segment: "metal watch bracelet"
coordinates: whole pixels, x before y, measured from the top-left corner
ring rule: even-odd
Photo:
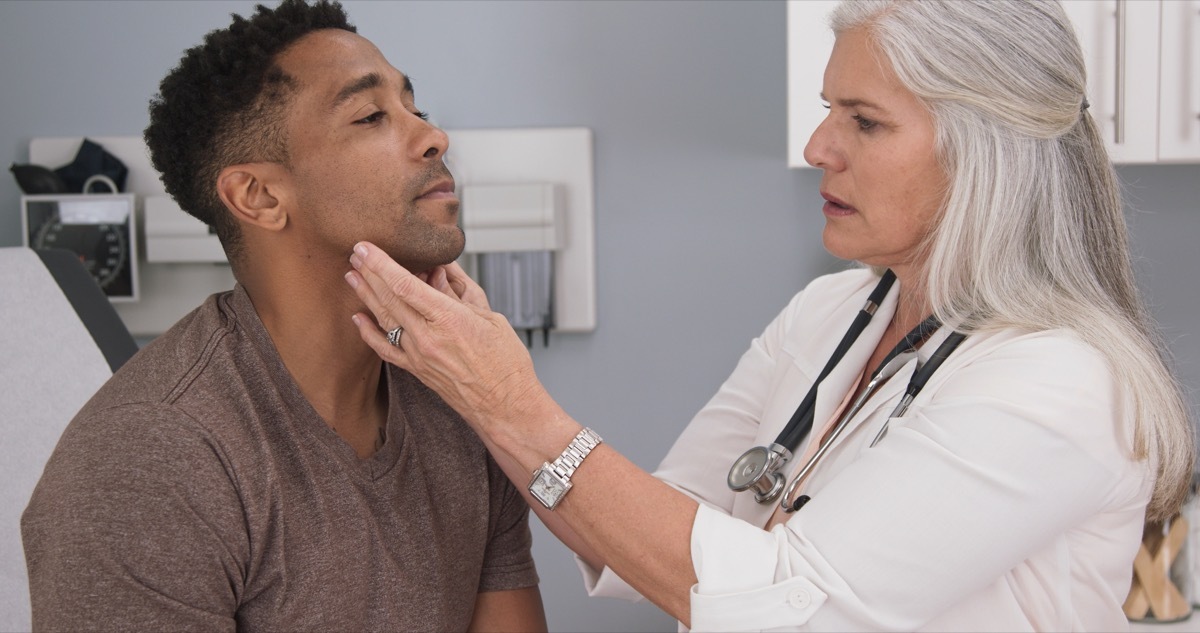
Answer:
[[[592,429],[585,427],[580,431],[559,456],[551,463],[551,467],[557,475],[565,480],[569,480],[575,471],[580,465],[585,457],[598,445],[602,442],[602,438]]]
[[[583,428],[553,463],[545,463],[535,471],[528,487],[529,494],[550,511],[554,510],[573,486],[570,478],[585,458],[602,440],[598,434],[588,428]]]

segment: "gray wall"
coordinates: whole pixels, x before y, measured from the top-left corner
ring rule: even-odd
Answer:
[[[350,2],[345,3],[362,34],[376,42],[391,62],[414,78],[419,105],[446,128],[586,126],[595,132],[598,286],[598,330],[588,335],[560,335],[533,351],[539,374],[567,410],[644,468],[653,468],[687,421],[719,385],[749,341],[805,281],[842,266],[822,251],[818,171],[785,169],[785,5],[781,2]],[[146,103],[161,77],[203,33],[227,23],[228,13],[249,11],[251,1],[100,2],[0,1],[0,151],[12,161],[26,162],[30,137],[138,135],[147,123]],[[1139,211],[1131,216],[1145,289],[1175,348],[1182,377],[1193,389],[1200,383],[1199,310],[1200,166],[1122,168],[1130,199]],[[651,606],[586,598],[568,552],[536,525],[535,546],[551,628],[564,631],[673,630],[673,621]],[[20,244],[19,191],[11,178],[0,177],[0,246]]]

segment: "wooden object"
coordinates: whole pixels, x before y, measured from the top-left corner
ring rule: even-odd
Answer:
[[[1146,523],[1142,541],[1135,556],[1133,581],[1130,593],[1123,606],[1126,616],[1132,620],[1143,620],[1172,621],[1185,619],[1191,615],[1191,604],[1185,596],[1186,587],[1180,586],[1183,579],[1172,574],[1172,568],[1178,565],[1186,565],[1187,561],[1181,559],[1188,534],[1188,522],[1183,516],[1177,516],[1164,523]]]

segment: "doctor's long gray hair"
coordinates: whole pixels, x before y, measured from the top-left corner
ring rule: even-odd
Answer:
[[[1065,327],[1106,355],[1118,385],[1127,385],[1135,414],[1134,457],[1157,461],[1157,479],[1147,515],[1163,519],[1179,509],[1193,472],[1194,450],[1188,411],[1180,386],[1172,376],[1162,340],[1137,291],[1117,178],[1096,125],[1085,106],[1085,62],[1067,16],[1057,2],[923,1],[866,0],[841,3],[830,17],[834,33],[862,27],[906,87],[931,111],[937,133],[938,154],[948,176],[948,194],[937,226],[925,243],[925,287],[935,312],[947,323],[963,323],[962,329],[980,331],[1012,327],[1034,332]]]

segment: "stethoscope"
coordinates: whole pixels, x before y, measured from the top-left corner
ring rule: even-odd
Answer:
[[[727,477],[728,487],[737,492],[753,489],[757,503],[768,504],[781,496],[780,505],[785,513],[795,512],[809,500],[806,495],[794,496],[798,487],[873,393],[889,378],[916,356],[916,348],[942,325],[935,316],[928,317],[907,334],[889,353],[872,374],[865,389],[840,418],[828,437],[788,485],[781,469],[792,459],[792,453],[812,428],[817,390],[822,382],[863,332],[895,281],[895,274],[887,269],[786,426],[768,447],[758,446],[747,451],[734,462]],[[923,365],[919,365],[908,384],[903,398],[887,419],[901,417],[933,373],[967,335],[953,331]],[[874,446],[887,434],[888,426],[887,421],[869,445]]]

